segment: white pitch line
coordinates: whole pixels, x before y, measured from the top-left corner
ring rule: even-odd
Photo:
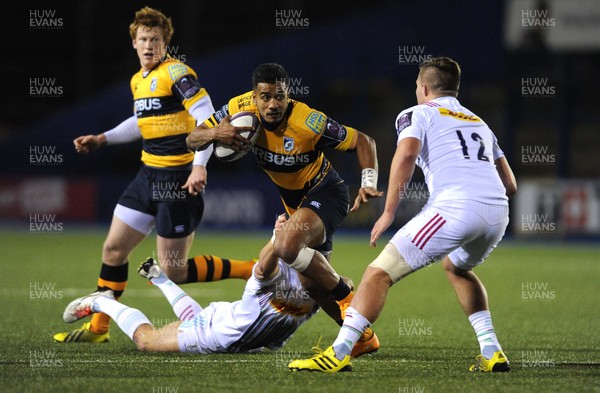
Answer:
[[[273,359],[258,360],[240,359],[197,359],[184,360],[178,359],[145,359],[125,360],[121,359],[117,360],[95,359],[93,360],[85,360],[71,361],[67,360],[66,362],[70,364],[101,364],[124,363],[154,363],[158,362],[163,363],[269,363],[273,362]],[[20,363],[29,364],[29,360],[25,361],[18,361],[14,363]],[[58,359],[62,360],[59,356],[55,356],[54,359]],[[188,355],[191,356],[207,356],[205,355]],[[242,356],[247,354],[237,354]],[[0,362],[1,365],[4,362]]]
[[[16,288],[4,288],[0,289],[0,297],[27,297],[34,296],[30,300],[61,300],[67,298],[82,296],[90,293],[94,290],[89,287],[83,288],[61,288],[55,285],[52,289],[38,288],[35,287],[22,289]],[[164,296],[158,288],[153,288],[149,287],[148,289],[137,289],[133,288],[125,290],[125,297],[131,297],[163,298]],[[193,298],[201,299],[203,296],[208,297],[217,297],[224,296],[227,292],[221,289],[206,289],[184,288],[185,292]],[[62,299],[55,299],[49,298],[44,299],[44,293],[49,295],[53,293],[62,293]],[[34,294],[30,295],[32,291]],[[241,297],[242,292],[239,293]]]

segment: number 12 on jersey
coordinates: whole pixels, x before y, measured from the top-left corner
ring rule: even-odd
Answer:
[[[471,139],[476,142],[479,142],[479,148],[477,154],[477,159],[483,161],[490,161],[488,157],[484,154],[485,152],[485,144],[483,138],[479,134],[475,133],[471,133]],[[465,159],[470,159],[470,156],[468,150],[466,141],[463,135],[461,130],[456,130],[456,133],[460,142],[462,148],[462,152]]]

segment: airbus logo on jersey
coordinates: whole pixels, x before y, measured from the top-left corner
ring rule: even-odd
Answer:
[[[271,163],[276,165],[291,166],[302,164],[308,164],[310,161],[310,153],[298,154],[290,154],[292,155],[274,153],[256,146],[252,147],[252,151],[257,159],[261,165],[264,164]]]
[[[161,109],[162,107],[161,103],[159,98],[144,98],[135,100],[134,104],[136,113],[139,118],[144,111],[148,111]]]

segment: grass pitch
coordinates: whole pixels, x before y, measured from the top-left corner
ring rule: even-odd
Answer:
[[[310,356],[321,335],[323,348],[332,342],[338,331],[337,325],[321,312],[300,329],[282,350],[249,355],[218,355],[156,354],[138,353],[128,338],[113,323],[110,344],[55,344],[52,339],[52,333],[73,328],[61,321],[62,310],[70,300],[94,290],[100,267],[100,251],[105,231],[77,231],[66,228],[59,233],[28,233],[0,230],[0,278],[1,329],[0,342],[0,392],[147,392],[158,393],[259,391],[264,392],[365,392],[579,392],[600,391],[600,246],[584,245],[503,243],[476,272],[487,286],[496,331],[512,366],[512,372],[503,374],[473,374],[466,371],[478,353],[477,340],[438,264],[409,277],[392,288],[382,315],[374,326],[383,346],[377,354],[353,361],[354,372],[328,375],[315,373],[290,373],[286,366],[291,359]],[[147,285],[135,272],[138,263],[156,250],[152,235],[132,254],[129,284],[122,301],[143,311],[156,326],[174,321],[170,308],[158,289]],[[191,254],[210,253],[226,257],[249,258],[255,256],[270,235],[242,233],[207,234],[199,230]],[[374,258],[385,243],[374,249],[368,247],[368,236],[358,237],[337,236],[333,260],[336,270],[358,282],[365,266]],[[188,285],[183,287],[203,306],[215,300],[232,301],[241,298],[244,282],[239,279]]]

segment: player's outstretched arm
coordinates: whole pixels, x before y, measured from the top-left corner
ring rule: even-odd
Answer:
[[[81,136],[75,139],[74,143],[76,151],[81,154],[87,154],[92,151],[109,144],[119,144],[131,142],[141,138],[141,132],[137,124],[137,118],[134,114],[114,128],[99,135],[91,135]]]
[[[398,145],[391,164],[387,195],[384,211],[373,227],[370,240],[371,246],[375,246],[377,240],[385,230],[387,230],[394,220],[397,207],[401,199],[405,189],[413,175],[417,156],[421,148],[421,143],[419,139],[408,137],[401,140]]]
[[[501,180],[506,190],[506,195],[510,198],[516,193],[517,189],[517,185],[515,177],[511,168],[506,158],[504,156],[495,160],[495,165]]]
[[[361,187],[350,211],[356,211],[362,203],[367,203],[369,198],[379,197],[383,196],[383,192],[377,190],[377,178],[378,164],[376,148],[376,143],[371,137],[357,130],[357,139],[355,149],[356,149],[359,165],[362,171],[361,182]]]
[[[279,270],[278,265],[278,258],[274,252],[273,242],[269,241],[262,249],[259,255],[259,261],[254,272],[255,277],[259,280],[267,280],[275,276]],[[274,229],[274,237],[280,231],[283,225],[287,221],[286,214],[282,214],[277,217]]]
[[[77,153],[82,154],[87,154],[94,150],[106,145],[107,141],[104,134],[97,135],[89,135],[81,136],[73,140]]]

